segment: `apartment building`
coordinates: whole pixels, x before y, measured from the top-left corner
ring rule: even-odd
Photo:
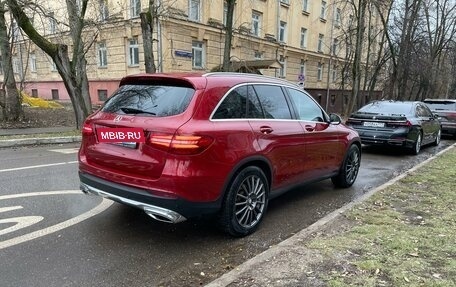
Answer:
[[[233,23],[234,33],[231,52],[232,70],[237,71],[262,73],[266,75],[280,77],[300,84],[309,90],[321,91],[341,89],[343,81],[349,89],[349,70],[343,71],[345,63],[350,61],[353,14],[353,8],[347,1],[335,0],[238,0],[235,7]],[[227,6],[224,0],[155,0],[159,17],[154,30],[154,55],[158,72],[208,72],[218,70],[223,60]],[[117,87],[120,79],[126,75],[144,72],[143,42],[139,15],[148,9],[149,0],[90,0],[86,16],[88,24],[83,39],[87,48],[88,74],[93,104],[102,103]],[[14,37],[17,43],[14,47],[13,68],[18,80],[23,80],[25,90],[32,95],[50,99],[67,100],[68,96],[54,64],[43,52],[23,38],[13,24]],[[66,19],[67,10],[63,1],[52,1],[42,2],[44,15],[34,15],[34,26],[54,41],[68,43]],[[379,26],[379,20],[374,11],[370,16],[371,30]],[[380,44],[376,38],[370,49],[377,50]],[[323,92],[319,92],[320,97],[320,103]]]

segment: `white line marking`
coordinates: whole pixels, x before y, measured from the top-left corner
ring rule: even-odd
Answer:
[[[16,168],[4,169],[0,170],[0,173],[4,172],[15,171],[30,169],[37,168],[47,167],[63,165],[69,164],[78,163],[78,161],[67,161],[69,162],[64,162],[49,164],[38,165],[32,166],[20,167]]]
[[[70,148],[66,149],[53,149],[48,151],[55,152],[65,154],[70,154],[77,153],[79,150],[79,148]]]
[[[0,242],[0,250],[9,247],[32,240],[43,236],[48,235],[81,222],[102,212],[112,205],[114,201],[107,200],[103,198],[102,202],[98,205],[92,209],[86,212],[75,217],[65,221],[49,227],[30,233],[7,240]],[[0,200],[15,198],[18,198],[34,196],[55,195],[58,194],[83,194],[79,191],[75,190],[69,190],[67,191],[61,191],[39,192],[9,195],[4,196],[0,196]]]
[[[9,227],[4,229],[0,229],[0,235],[2,235],[16,231],[20,229],[28,227],[43,220],[45,218],[41,216],[24,216],[22,217],[18,217],[2,219],[0,220],[0,224],[5,223],[15,223],[15,225]]]
[[[20,206],[12,206],[10,207],[1,207],[0,209],[0,213],[5,212],[16,210],[22,209],[24,207]]]

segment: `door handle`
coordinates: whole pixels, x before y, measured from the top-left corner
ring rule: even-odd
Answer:
[[[306,131],[311,132],[313,132],[315,129],[315,127],[310,125],[305,125],[305,127]]]
[[[269,134],[273,132],[273,129],[271,127],[267,126],[261,126],[260,128],[260,132],[264,134]]]

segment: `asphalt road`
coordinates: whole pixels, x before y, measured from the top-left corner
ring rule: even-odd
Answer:
[[[243,262],[313,223],[322,217],[357,197],[434,154],[453,143],[451,140],[443,140],[439,147],[425,147],[418,156],[407,155],[392,149],[364,148],[361,169],[358,179],[351,189],[335,189],[329,180],[295,189],[270,202],[266,217],[256,234],[240,239],[231,238],[218,231],[210,220],[194,220],[174,225],[154,221],[140,211],[96,197],[86,196],[79,192],[76,157],[77,144],[0,149],[0,286],[186,286],[198,286],[209,282]]]

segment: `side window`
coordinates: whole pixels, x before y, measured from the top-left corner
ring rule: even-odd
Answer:
[[[248,95],[248,86],[242,86],[233,90],[225,97],[215,113],[214,114],[213,119],[233,119],[246,118],[247,103]]]
[[[420,106],[422,109],[423,115],[426,117],[432,117],[432,113],[428,107],[424,105],[420,105]]]
[[[264,85],[254,85],[254,89],[259,99],[265,115],[264,116],[265,118],[276,119],[291,119],[291,114],[289,108],[282,90],[280,86]]]
[[[293,89],[287,89],[294,104],[297,110],[298,116],[299,119],[309,121],[324,122],[325,117],[320,107],[306,94],[300,91]]]
[[[247,113],[247,117],[250,118],[264,118],[264,116],[262,108],[257,95],[254,90],[253,86],[248,86],[248,98]]]

